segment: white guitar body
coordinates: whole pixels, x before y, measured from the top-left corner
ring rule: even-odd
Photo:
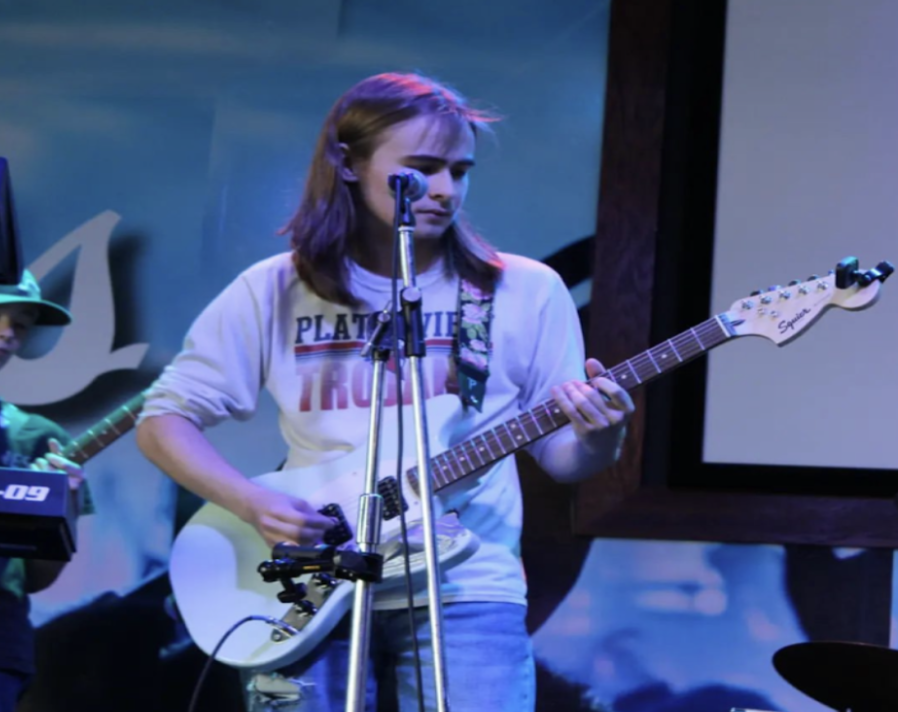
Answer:
[[[330,586],[319,586],[309,574],[294,579],[308,587],[307,599],[319,610],[310,616],[277,599],[282,585],[264,581],[257,569],[260,563],[272,559],[272,552],[255,529],[221,507],[207,502],[191,517],[176,537],[170,559],[170,577],[178,609],[196,645],[210,655],[227,631],[246,616],[268,617],[272,621],[253,620],[238,627],[223,644],[215,659],[234,667],[267,670],[283,667],[307,654],[334,627],[353,603],[354,583],[338,579]],[[255,477],[252,482],[305,499],[317,508],[338,503],[354,532],[365,478],[366,451],[362,448],[319,466],[278,471]],[[406,512],[413,579],[425,571],[420,500],[406,473],[415,463],[412,411],[404,409],[404,450],[413,457],[403,463],[402,493],[408,508]],[[455,514],[442,514],[440,497],[434,498],[440,567],[451,567],[473,554],[479,546],[477,536],[460,525]],[[380,553],[384,555],[383,581],[375,586],[375,592],[404,585],[405,568],[400,545],[401,525],[398,517],[382,522]],[[451,432],[451,422],[459,416],[458,398],[443,395],[428,402],[428,425],[433,455],[448,447],[442,436]],[[396,429],[385,416],[381,439],[381,454],[395,453]],[[378,474],[381,479],[396,475],[395,458],[381,457]],[[273,622],[279,621],[299,630],[296,634],[286,633]],[[354,548],[354,541],[343,546]]]

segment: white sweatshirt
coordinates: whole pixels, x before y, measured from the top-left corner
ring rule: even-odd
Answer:
[[[186,337],[183,349],[153,386],[140,418],[172,413],[186,417],[203,429],[230,417],[245,420],[253,414],[261,388],[267,388],[279,406],[279,427],[287,446],[287,468],[314,466],[366,445],[369,412],[371,364],[360,356],[368,315],[382,310],[391,298],[391,281],[352,265],[351,283],[363,306],[355,310],[321,300],[298,279],[288,252],[256,263],[236,278],[197,318]],[[457,396],[446,394],[458,297],[458,278],[446,278],[441,263],[415,279],[422,292],[427,352],[422,362],[425,398],[453,399],[456,405],[447,447],[507,420],[551,397],[549,387],[584,377],[583,339],[575,306],[560,277],[547,266],[521,256],[501,254],[506,267],[496,290],[491,335],[492,347],[483,411],[464,410]],[[452,497],[450,506],[459,512],[460,521],[479,536],[482,545],[470,559],[443,571],[443,601],[501,601],[525,604],[526,586],[518,554],[523,512],[515,459],[508,456]],[[404,590],[394,592],[381,592],[376,599],[378,609],[405,606]],[[384,419],[396,416],[395,380],[388,372]],[[538,462],[549,434],[529,447]],[[405,441],[405,457],[415,461],[414,441]],[[404,385],[405,402],[409,402],[411,387],[406,377]],[[382,442],[383,449],[395,448],[394,443]],[[428,422],[431,433],[440,425]]]

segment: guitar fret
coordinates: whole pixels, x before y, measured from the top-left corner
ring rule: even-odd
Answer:
[[[507,454],[513,451],[514,447],[514,439],[506,423],[504,423],[496,428],[497,438],[497,443],[504,454]]]
[[[451,449],[441,454],[442,458],[441,473],[447,485],[451,483],[456,479],[455,474],[455,466],[453,462],[453,453]]]
[[[551,400],[544,403],[543,406],[551,424],[556,428],[568,422],[567,418],[560,409],[554,400]]]
[[[708,326],[708,331],[711,331],[714,339],[712,346],[722,343],[731,336],[730,331],[723,323],[720,317],[717,316],[707,322]]]
[[[89,428],[86,432],[86,434],[89,438],[88,442],[84,446],[82,449],[89,453],[91,457],[96,451],[95,448],[97,437],[98,437],[93,428]]]
[[[454,448],[462,454],[458,458],[462,464],[462,472],[461,477],[468,474],[476,469],[475,467],[470,453],[468,444],[463,442]]]
[[[484,455],[484,451],[489,455],[489,450],[483,436],[478,434],[471,440],[474,452],[476,453],[480,461],[480,466],[485,465],[488,461]]]
[[[726,315],[716,315],[713,319],[719,326],[722,332],[722,340],[725,340],[736,335],[736,333],[732,325]]]
[[[497,457],[495,453],[492,449],[490,445],[488,437],[489,433],[480,436],[482,441],[485,445],[487,450],[491,456],[495,459]]]
[[[544,403],[537,406],[532,412],[534,420],[541,432],[542,433],[547,433],[552,431],[552,424],[550,415],[547,409],[547,404]]]
[[[446,476],[444,472],[444,466],[441,461],[445,459],[445,453],[442,453],[430,459],[430,469],[433,474],[433,478],[437,484],[443,486],[447,485],[451,482]]]
[[[687,360],[691,359],[703,350],[695,335],[691,331],[680,334],[673,339],[677,343],[678,351],[681,355],[685,355]]]
[[[644,355],[641,354],[628,360],[628,368],[634,375],[637,381],[637,385],[642,383],[651,378],[654,374],[654,369],[650,370],[645,367],[646,362]]]
[[[695,330],[696,329],[691,329],[690,328],[689,333],[693,335],[698,343],[698,345],[702,347],[702,350],[704,350],[705,346],[702,342]]]
[[[651,357],[648,351],[646,351],[630,361],[636,365],[636,367],[642,383],[645,383],[652,380],[660,373],[660,370]]]
[[[486,465],[489,460],[484,456],[484,452],[489,453],[488,445],[487,444],[482,436],[478,436],[471,441],[474,445],[474,450],[480,460],[480,466]],[[476,444],[477,439],[479,439],[480,445]]]
[[[704,324],[702,327],[692,329],[692,333],[694,334],[696,339],[701,346],[703,350],[708,350],[702,338],[703,332],[706,337],[708,336],[706,328],[703,328]]]
[[[649,350],[654,363],[658,364],[659,372],[662,372],[675,367],[679,361],[679,356],[676,362],[669,358],[670,354],[674,350],[664,344],[661,344]]]
[[[451,459],[455,464],[450,466],[450,476],[453,481],[461,476],[465,474],[464,469],[465,469],[457,454],[457,448],[452,448],[446,452],[448,452]],[[460,473],[456,476],[456,470]]]
[[[555,421],[556,416],[560,411],[555,401],[551,400],[545,403],[544,406],[545,412],[549,419],[549,422],[553,425],[558,425]]]
[[[469,441],[460,445],[464,454],[465,474],[468,474],[479,469],[480,465],[476,450]]]
[[[510,421],[510,431],[514,428],[515,433],[513,437],[515,443],[515,447],[519,447],[519,445],[522,441],[526,441],[525,434],[522,427],[518,419],[517,418]]]
[[[538,421],[533,418],[529,413],[524,413],[519,419],[525,432],[530,439],[534,439],[538,437],[542,434],[542,430],[539,428]],[[535,432],[530,432],[527,427],[529,424]]]
[[[533,423],[537,428],[541,435],[552,432],[552,421],[548,414],[545,411],[545,404],[541,404],[529,412],[533,418]]]
[[[684,362],[683,361],[682,357],[679,352],[676,348],[676,345],[674,344],[672,339],[670,339],[665,343],[669,344],[672,350],[677,357],[680,363]]]
[[[614,382],[624,385],[629,382],[629,377],[627,373],[623,371],[625,364],[622,363],[607,372],[606,377],[610,377]],[[622,373],[616,373],[619,369]]]
[[[727,334],[716,318],[707,321],[696,327],[697,337],[705,350],[717,345],[726,340]]]
[[[512,446],[514,441],[506,424],[502,423],[493,430],[497,436],[498,444],[503,453],[507,454],[512,451]],[[505,430],[505,437],[508,441],[508,446],[503,439],[502,430],[503,427]]]

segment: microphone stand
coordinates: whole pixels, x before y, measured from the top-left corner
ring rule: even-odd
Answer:
[[[422,309],[422,296],[415,283],[414,246],[413,241],[415,220],[411,210],[411,203],[401,184],[395,186],[396,236],[399,246],[403,284],[400,298],[406,327],[405,351],[410,367],[417,459],[424,540],[429,617],[433,652],[435,697],[438,712],[448,712],[447,678],[444,649],[440,573],[434,516],[428,433],[423,393],[423,367],[421,360],[425,353],[425,337]]]
[[[396,239],[399,245],[403,284],[400,299],[405,327],[405,354],[408,359],[412,390],[412,399],[424,541],[427,589],[434,669],[434,684],[438,712],[449,712],[442,624],[442,609],[440,585],[440,569],[438,560],[426,415],[424,411],[422,358],[425,352],[421,292],[416,288],[413,247],[414,217],[411,211],[411,201],[405,196],[406,184],[398,183],[394,188],[396,198],[395,211]],[[385,311],[378,315],[378,322],[363,352],[363,356],[373,345],[374,355],[366,465],[365,488],[361,496],[356,541],[361,554],[374,554],[380,541],[383,499],[377,490],[377,469],[382,407],[383,374],[389,351],[376,344],[382,337],[390,318]],[[373,600],[372,581],[359,578],[356,582],[351,625],[350,654],[345,712],[364,712]],[[397,382],[401,375],[401,364],[397,353]],[[402,408],[402,399],[397,399],[397,408]],[[394,334],[399,325],[393,324]]]

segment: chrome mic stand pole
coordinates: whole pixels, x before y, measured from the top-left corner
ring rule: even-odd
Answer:
[[[382,406],[383,372],[390,353],[379,345],[390,319],[389,312],[385,310],[379,314],[373,331],[361,354],[365,358],[373,349],[373,374],[372,378],[365,483],[363,493],[360,497],[356,542],[361,554],[375,554],[380,541],[383,499],[377,490],[377,469]],[[373,601],[373,583],[360,578],[355,583],[352,616],[346,704],[345,712],[365,712],[367,668],[369,654]]]
[[[442,609],[440,583],[440,573],[434,517],[428,434],[423,394],[423,371],[421,359],[424,355],[425,347],[421,294],[415,283],[413,234],[415,221],[411,209],[411,203],[400,186],[396,186],[397,238],[399,242],[403,285],[400,301],[402,305],[406,329],[405,352],[409,360],[418,469],[424,540],[429,616],[433,653],[435,694],[438,712],[448,712],[447,680],[442,627]]]

